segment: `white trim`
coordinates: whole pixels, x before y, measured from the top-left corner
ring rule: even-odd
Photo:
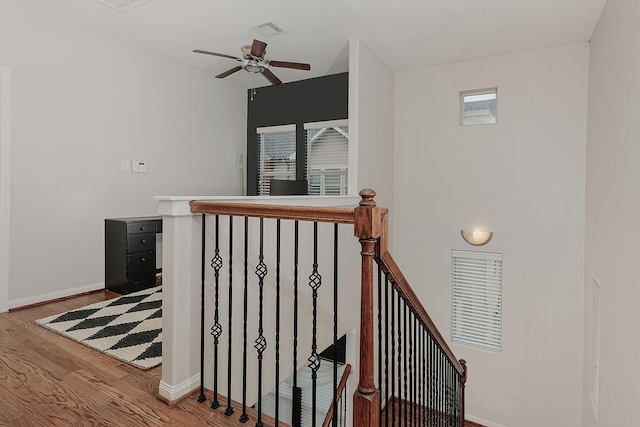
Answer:
[[[311,129],[322,128],[339,127],[348,126],[348,119],[343,119],[339,120],[326,121],[316,122],[304,123],[304,129],[306,130]]]
[[[290,124],[286,125],[283,125],[263,127],[259,127],[256,129],[256,133],[259,134],[274,133],[281,132],[296,131],[296,125],[294,124]]]
[[[192,392],[199,387],[200,381],[200,373],[190,378],[175,386],[172,386],[161,380],[159,386],[159,395],[165,399],[170,402],[176,401],[182,397],[187,395]]]
[[[105,282],[98,282],[100,283],[90,284],[70,289],[42,294],[32,297],[28,297],[15,300],[9,301],[9,308],[13,309],[16,308],[40,303],[61,298],[65,298],[71,296],[103,289],[105,288]]]
[[[465,414],[465,419],[485,426],[488,427],[508,427],[505,425],[499,424],[485,419],[467,414]]]
[[[7,67],[0,65],[0,314],[9,310],[9,238],[10,190],[10,109],[11,69]]]

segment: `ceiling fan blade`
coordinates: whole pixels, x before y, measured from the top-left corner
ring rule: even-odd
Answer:
[[[195,53],[197,53],[210,55],[227,58],[234,59],[240,61],[242,61],[242,59],[229,55],[212,52],[201,50],[196,50],[198,49],[192,51]]]
[[[282,81],[277,77],[268,69],[265,68],[262,73],[273,85],[278,85],[282,84]]]
[[[271,60],[273,61],[269,61],[269,65],[276,67],[288,68],[309,71],[311,67],[310,66],[309,64],[303,63],[293,62],[281,61]]]
[[[258,58],[262,58],[264,55],[267,44],[267,43],[254,39],[251,48],[251,55]]]
[[[216,78],[224,78],[236,72],[241,70],[242,68],[241,66],[237,66],[235,67],[230,69],[216,76]]]

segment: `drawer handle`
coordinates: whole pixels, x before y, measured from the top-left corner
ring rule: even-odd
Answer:
[[[141,238],[140,243],[145,244],[146,243],[146,239],[142,239]]]
[[[142,262],[146,262],[146,257],[145,259],[144,257],[139,260]]]
[[[145,227],[143,226],[139,228],[141,229],[139,230],[144,231],[145,229]]]

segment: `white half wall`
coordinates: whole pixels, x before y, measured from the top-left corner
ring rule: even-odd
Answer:
[[[588,63],[588,44],[582,43],[396,73],[394,236],[396,260],[445,338],[451,338],[451,249],[503,253],[503,346],[501,354],[461,345],[451,345],[455,355],[468,361],[467,414],[503,426],[536,427],[543,425],[570,427],[581,426],[582,388],[585,157]],[[498,123],[494,125],[459,126],[459,95],[460,91],[498,87]],[[459,230],[476,228],[496,231],[492,242],[481,248],[470,247],[462,240]]]
[[[14,1],[0,0],[0,63],[12,69],[11,228],[9,294],[9,307],[40,301],[46,295],[65,295],[92,284],[100,288],[104,280],[104,218],[157,214],[157,203],[152,196],[161,194],[222,195],[241,194],[239,157],[246,149],[246,93],[242,88],[214,79],[211,75],[184,67],[119,41],[111,39]],[[140,160],[148,163],[148,173],[121,172],[122,160]]]
[[[376,198],[378,206],[392,209],[394,184],[393,171],[394,87],[394,72],[360,39],[352,39],[349,45],[349,131],[351,143],[349,156],[352,161],[349,172],[357,171],[355,175],[350,173],[349,180],[358,184],[348,186],[355,196],[363,188],[373,188],[379,194]]]
[[[586,177],[586,213],[585,290],[583,423],[584,427],[638,425],[637,407],[640,396],[640,335],[638,331],[640,290],[636,268],[640,251],[640,230],[637,225],[640,214],[640,129],[639,123],[640,105],[637,98],[640,93],[640,57],[636,54],[640,33],[640,3],[636,0],[608,0],[591,40],[589,82],[589,102]],[[600,392],[597,406],[592,398],[592,279],[595,273],[599,276],[601,296],[600,317]]]

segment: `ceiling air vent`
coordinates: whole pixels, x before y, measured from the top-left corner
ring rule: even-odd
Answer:
[[[151,0],[94,0],[119,11],[125,13],[136,7],[146,3]]]
[[[272,21],[268,21],[252,27],[250,28],[254,31],[265,37],[269,37],[278,34],[287,32],[282,27]]]

